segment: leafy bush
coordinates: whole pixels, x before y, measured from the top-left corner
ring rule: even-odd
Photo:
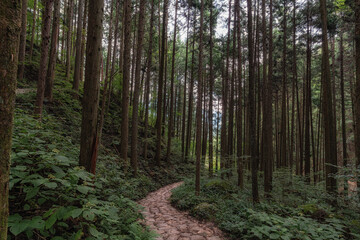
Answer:
[[[357,239],[360,237],[359,232],[359,223],[357,220],[359,216],[358,209],[352,209],[352,213],[348,213],[342,208],[336,209],[331,206],[326,204],[326,201],[319,196],[326,195],[314,190],[318,187],[307,185],[308,192],[306,198],[298,199],[296,201],[299,205],[293,203],[289,204],[289,199],[296,198],[298,192],[290,187],[286,188],[286,194],[279,196],[274,195],[272,199],[262,201],[260,204],[252,205],[250,187],[246,185],[243,191],[234,189],[235,182],[215,178],[211,179],[204,178],[201,182],[201,189],[200,196],[195,196],[194,179],[187,179],[184,184],[178,188],[173,190],[173,194],[171,198],[171,203],[176,207],[180,209],[189,211],[191,215],[203,220],[211,220],[218,224],[219,228],[228,234],[231,239],[306,239],[313,240]],[[274,179],[274,192],[282,180]],[[302,184],[294,181],[301,181],[301,179],[295,179],[292,184],[295,187]],[[307,191],[301,188],[300,192]]]
[[[155,236],[137,222],[142,217],[138,205],[134,202],[120,193],[114,194],[114,190],[110,192],[103,186],[110,184],[107,178],[98,178],[77,166],[78,146],[74,143],[60,131],[61,128],[51,116],[45,114],[42,124],[20,110],[16,110],[15,127],[13,138],[13,145],[12,164],[10,180],[10,197],[11,215],[9,219],[9,230],[12,236],[33,239],[38,237],[52,239],[78,239],[87,237],[89,239],[151,239]]]
[[[204,202],[205,203],[201,203],[193,208],[190,213],[191,215],[196,217],[202,220],[213,220],[214,217],[217,211],[217,209],[215,206],[215,205]]]

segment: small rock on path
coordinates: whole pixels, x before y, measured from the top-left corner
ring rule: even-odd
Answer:
[[[225,238],[222,232],[212,223],[204,222],[200,222],[190,216],[185,212],[181,212],[171,206],[169,199],[171,195],[171,190],[181,185],[183,183],[181,182],[169,185],[149,194],[145,199],[138,202],[145,208],[143,213],[145,217],[145,222],[149,227],[160,235],[156,240],[224,240]]]

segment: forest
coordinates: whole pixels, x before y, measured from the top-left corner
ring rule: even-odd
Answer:
[[[0,0],[0,240],[78,240],[82,239],[147,240],[235,240],[247,239],[318,240],[360,239],[360,192],[358,186],[360,179],[360,0],[47,0]]]

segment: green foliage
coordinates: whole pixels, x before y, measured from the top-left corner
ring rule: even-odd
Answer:
[[[44,238],[63,239],[78,239],[86,237],[90,239],[151,239],[154,235],[140,225],[137,220],[142,218],[137,204],[122,195],[121,192],[117,193],[105,191],[103,186],[110,184],[106,178],[98,178],[77,166],[78,146],[61,132],[61,127],[52,116],[44,114],[43,125],[25,113],[21,110],[17,110],[15,118],[15,129],[13,137],[13,145],[12,164],[10,180],[10,197],[11,215],[9,219],[9,230],[12,235],[30,239],[40,236]]]
[[[215,205],[204,202],[203,202],[193,208],[190,213],[192,216],[196,216],[198,218],[202,220],[212,220],[214,217],[217,211],[217,209]]]
[[[273,199],[264,200],[259,204],[253,205],[251,201],[251,195],[250,186],[245,186],[244,191],[234,188],[236,182],[217,178],[209,179],[202,179],[200,196],[195,196],[194,179],[185,180],[185,184],[174,190],[171,199],[171,203],[179,209],[189,211],[192,216],[201,219],[214,221],[220,228],[227,233],[231,239],[312,239],[316,240],[345,239],[355,239],[359,238],[359,223],[357,220],[359,216],[359,209],[340,206],[338,209],[326,204],[326,199],[327,195],[317,187],[306,185],[301,178],[297,178],[293,176],[293,180],[287,186],[283,185],[285,181],[289,181],[287,170],[273,174],[279,178],[274,179]],[[284,191],[278,192],[280,188],[286,189]]]

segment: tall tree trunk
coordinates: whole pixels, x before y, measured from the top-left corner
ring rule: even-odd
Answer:
[[[212,177],[214,169],[213,164],[214,161],[213,156],[213,100],[213,89],[214,81],[213,52],[214,42],[213,44],[214,29],[213,8],[214,8],[213,1],[214,0],[211,0],[210,5],[210,53],[209,60],[210,69],[209,90],[209,121],[208,119],[209,123],[209,177]]]
[[[83,12],[83,1],[85,0],[79,0],[78,3],[78,18],[77,27],[76,46],[75,69],[74,70],[73,89],[78,92],[79,88],[80,81],[81,75],[81,70],[82,72],[81,65],[82,58],[81,52],[82,46],[81,48],[82,38],[82,28],[83,22],[82,24],[83,16],[82,18]],[[111,41],[109,41],[109,45],[111,46]],[[111,28],[111,21],[110,23],[110,30]],[[106,65],[107,70],[108,69],[108,65]],[[108,34],[111,36],[111,33]],[[109,18],[112,19],[112,17]],[[111,30],[108,31],[111,32]]]
[[[14,114],[16,84],[18,65],[19,38],[21,29],[21,1],[5,0],[0,2],[0,56],[0,140],[1,141],[0,148],[0,214],[0,239],[5,240],[7,239],[8,226],[9,206],[8,198],[9,196],[9,186],[10,160],[12,141],[13,118]]]
[[[34,113],[35,113],[41,122],[42,114],[44,97],[45,87],[45,81],[47,69],[48,60],[49,56],[50,31],[51,20],[51,16],[54,0],[48,0],[43,2],[45,7],[43,15],[42,30],[41,37],[42,35],[41,50],[41,55],[39,67],[39,75],[37,85],[37,92],[35,105],[35,109]]]
[[[355,45],[356,51],[355,49],[356,67],[356,81],[354,94],[355,120],[355,125],[356,123],[355,130],[355,145],[355,155],[357,160],[356,165],[359,166],[360,164],[360,0],[356,0],[355,3]]]
[[[310,113],[312,97],[311,94],[311,50],[310,15],[310,3],[308,0],[307,5],[307,35],[306,66],[306,71],[305,90],[304,88],[305,94],[305,114],[304,112],[305,118],[304,127],[305,131],[304,138],[305,136],[304,142],[305,146],[304,151],[305,174],[306,180],[309,184],[310,182],[310,170],[311,166],[310,157],[311,153],[310,152]]]
[[[293,64],[292,68],[293,72],[292,93],[292,100],[291,121],[291,137],[290,142],[291,140],[290,152],[290,156],[289,160],[290,164],[290,170],[292,175],[293,169],[294,158],[295,138],[295,88],[295,83],[297,80],[297,58],[296,53],[297,55],[296,42],[296,0],[293,0],[293,51]]]
[[[131,60],[130,62],[131,38],[131,0],[124,0],[124,19],[123,23],[124,29],[124,36],[123,34],[124,39],[123,65],[123,74],[122,97],[122,108],[121,131],[121,137],[120,156],[124,164],[124,169],[126,174],[128,166],[127,158],[128,152],[128,136],[129,114],[129,94],[130,72],[130,68]]]
[[[255,120],[256,116],[255,109],[254,86],[255,81],[254,76],[254,68],[253,45],[253,40],[252,17],[252,0],[247,0],[248,16],[248,44],[249,74],[249,92],[248,96],[249,106],[249,129],[250,139],[249,143],[250,147],[250,151],[252,182],[252,193],[253,203],[259,203],[258,180],[258,158],[256,148],[256,131]]]
[[[198,69],[198,82],[197,95],[196,118],[196,173],[195,186],[195,190],[197,197],[200,193],[200,174],[201,146],[201,139],[202,111],[202,84],[203,60],[202,62],[203,54],[203,33],[204,11],[204,0],[201,0],[200,26],[199,35],[199,55],[198,64],[199,62]]]
[[[272,104],[272,99],[273,93],[272,89],[273,59],[272,53],[273,49],[273,39],[272,37],[273,33],[272,25],[273,27],[272,4],[272,0],[270,0],[269,6],[270,10],[269,29],[269,47],[268,74],[266,74],[266,65],[267,61],[266,56],[266,48],[264,48],[264,58],[263,63],[264,65],[263,76],[265,87],[263,118],[263,152],[262,152],[264,167],[264,190],[267,195],[271,192],[272,188],[272,174],[273,152],[273,137]],[[266,46],[266,32],[265,9],[265,0],[263,0],[262,4],[263,24],[263,46]]]
[[[343,50],[344,52],[343,41],[343,31],[341,28],[340,33],[340,77],[341,103],[341,107],[342,137],[342,146],[343,150],[342,154],[343,160],[343,166],[346,167],[347,165],[347,160],[348,156],[347,151],[347,144],[346,123],[346,115],[345,108],[346,110],[345,99],[344,78],[344,55]]]
[[[138,26],[136,56],[135,82],[134,96],[133,103],[132,125],[131,148],[131,164],[133,171],[134,176],[137,177],[138,163],[137,157],[138,158],[137,148],[138,142],[138,128],[139,120],[138,122],[139,109],[140,79],[141,69],[141,65],[142,53],[144,33],[145,17],[145,12],[146,0],[140,0],[140,7],[138,15],[139,15]]]
[[[71,45],[72,40],[71,36],[72,32],[72,28],[73,10],[74,0],[69,0],[68,4],[66,23],[67,30],[66,33],[66,79],[69,80],[70,80],[71,62],[71,49],[72,43]]]
[[[101,60],[102,31],[102,27],[104,11],[104,0],[89,0],[88,11],[88,16],[90,16],[88,22],[86,52],[85,76],[82,117],[80,153],[79,164],[85,167],[86,170],[95,174],[97,153],[98,144],[97,127],[98,104],[99,100],[99,84]]]
[[[233,160],[234,146],[233,142],[234,136],[234,91],[235,71],[235,51],[234,51],[236,44],[235,24],[237,20],[234,13],[234,22],[233,41],[232,62],[232,70],[231,68],[232,74],[230,79],[230,74],[228,74],[228,76],[230,83],[229,104],[229,114],[228,135],[228,142],[227,140],[228,146],[228,152],[229,158],[228,165],[229,163],[229,168],[231,168]]]
[[[162,114],[163,96],[164,74],[165,57],[166,39],[167,18],[168,4],[168,0],[164,0],[163,11],[163,23],[162,28],[161,49],[160,66],[159,75],[158,96],[157,111],[156,130],[156,137],[157,135],[156,144],[156,153],[155,158],[157,165],[160,165],[161,151],[161,144],[162,118]]]
[[[55,69],[57,57],[57,51],[58,41],[59,31],[60,9],[60,0],[55,0],[54,5],[54,12],[52,30],[51,40],[51,44],[49,58],[49,62],[47,72],[46,80],[44,97],[50,102],[54,101],[53,100],[53,87],[55,75]]]
[[[187,28],[186,43],[186,47],[185,66],[184,86],[183,95],[183,101],[182,120],[182,137],[181,141],[182,143],[181,147],[182,151],[182,157],[185,158],[185,149],[186,125],[186,98],[187,88],[188,68],[188,58],[189,52],[188,54],[189,46],[189,34],[190,14],[190,5],[188,6],[187,17]]]
[[[229,65],[230,43],[230,38],[231,32],[230,28],[231,24],[231,0],[229,0],[229,4],[228,25],[228,29],[226,47],[226,61],[225,72],[224,70],[225,76],[221,79],[223,79],[223,93],[222,91],[223,96],[222,100],[223,100],[222,108],[223,108],[222,114],[221,135],[221,166],[226,168],[228,167],[229,157],[228,155],[229,151],[227,132],[228,132],[227,127],[227,119],[228,103],[228,99],[229,71]]]
[[[322,30],[322,83],[323,95],[322,108],[324,116],[323,118],[324,122],[324,130],[325,152],[325,157],[326,165],[325,169],[326,177],[326,188],[328,192],[336,193],[336,180],[333,176],[337,171],[336,164],[337,166],[337,157],[336,134],[334,124],[334,116],[332,102],[331,79],[330,73],[329,58],[328,40],[327,33],[327,19],[326,0],[320,0],[320,7]]]
[[[190,149],[191,139],[192,126],[193,106],[193,101],[194,75],[195,55],[194,57],[195,49],[195,39],[192,39],[193,43],[192,44],[192,60],[191,67],[190,86],[189,97],[188,110],[188,114],[186,139],[185,150],[185,161],[188,161]],[[196,21],[194,21],[193,33],[195,36],[196,28]]]
[[[24,76],[24,72],[25,64],[24,66],[25,60],[26,41],[26,37],[27,17],[27,11],[28,1],[26,0],[22,0],[22,6],[21,21],[22,21],[20,37],[20,45],[18,61],[19,61],[18,74],[18,80],[21,81],[22,81]]]
[[[62,29],[61,46],[61,51],[60,49],[61,57],[61,62],[64,63],[65,61],[65,43],[65,36],[66,28],[66,24],[65,17],[66,19],[66,14],[67,2],[70,0],[64,0],[63,9],[63,16],[61,21],[62,23]]]
[[[282,104],[281,116],[280,145],[280,162],[279,167],[283,167],[287,166],[287,148],[286,150],[287,142],[287,127],[286,122],[287,104],[286,99],[287,101],[286,94],[287,91],[286,86],[287,82],[286,63],[286,55],[287,47],[286,43],[287,37],[287,10],[286,1],[284,1],[283,12],[284,16],[283,21],[283,46],[282,67]]]
[[[33,13],[32,24],[31,39],[30,44],[29,57],[30,61],[32,60],[33,50],[34,41],[35,35],[36,26],[37,12],[37,0],[34,0],[33,5],[34,3],[33,8]]]
[[[150,91],[151,71],[152,65],[153,45],[154,24],[155,13],[154,2],[154,0],[151,0],[151,10],[150,25],[149,42],[147,60],[147,70],[146,74],[145,91],[145,124],[144,137],[145,141],[144,150],[144,158],[147,159],[147,151],[148,141],[147,139],[148,135],[149,115],[149,99]]]
[[[112,84],[114,79],[117,72],[115,71],[116,57],[118,49],[117,50],[118,34],[119,30],[120,12],[120,2],[118,1],[116,1],[116,12],[115,25],[114,40],[114,44],[112,54],[111,67],[109,79],[109,85],[106,98],[106,104],[104,112],[104,118],[105,118],[108,112],[111,98],[112,92],[113,91]]]
[[[171,139],[173,135],[174,112],[174,91],[175,71],[175,64],[176,48],[176,44],[177,24],[177,18],[178,4],[178,0],[176,0],[175,3],[175,16],[174,29],[174,33],[172,51],[172,64],[171,75],[170,96],[170,111],[168,123],[168,134],[167,147],[166,158],[168,162],[171,151]]]
[[[83,72],[84,66],[84,59],[86,43],[86,32],[88,13],[88,0],[85,0],[84,8],[83,21],[82,32],[81,49],[81,54],[80,77],[80,81],[83,82],[84,80],[84,70]]]
[[[103,92],[100,111],[100,117],[98,129],[99,145],[101,144],[102,134],[105,115],[106,109],[106,103],[108,98],[109,84],[110,64],[112,49],[112,45],[113,33],[112,35],[113,22],[112,20],[113,18],[114,0],[112,0],[110,4],[111,4],[110,9],[109,25],[108,42],[107,54],[106,63],[106,70],[104,84]],[[73,88],[77,83],[77,88],[80,81],[80,73],[76,78],[75,76],[77,71],[81,71],[80,66],[75,63],[75,72],[74,77]],[[76,67],[80,68],[77,70]],[[81,52],[78,53],[81,54]]]
[[[240,4],[240,0],[236,0],[235,3],[235,13],[237,16],[236,26],[237,42],[238,64],[238,78],[237,83],[238,87],[237,106],[237,175],[238,173],[237,185],[241,188],[243,188],[243,170],[242,147],[242,113],[243,109],[242,104],[242,54],[241,35],[241,31]]]
[[[217,110],[216,125],[216,155],[215,170],[216,172],[219,168],[219,155],[218,157],[219,153],[219,130],[220,114],[220,97],[218,97],[218,106]]]
[[[68,3],[67,16],[66,25],[67,23],[66,42],[66,79],[69,80],[70,80],[71,68],[71,56],[72,38],[72,28],[73,10],[73,1],[75,0],[69,0]]]

